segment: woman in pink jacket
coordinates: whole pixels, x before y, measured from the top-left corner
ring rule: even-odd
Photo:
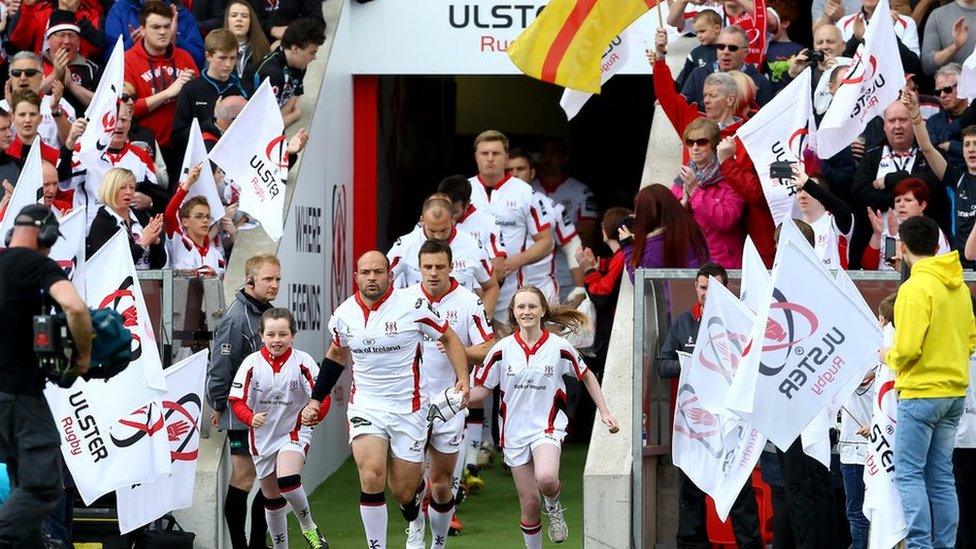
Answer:
[[[683,137],[690,159],[687,165],[681,166],[679,174],[672,186],[672,191],[697,222],[705,237],[711,259],[728,269],[736,269],[741,267],[745,233],[743,215],[745,207],[745,200],[734,191],[726,178],[737,177],[736,172],[721,169],[715,152],[720,139],[720,130],[715,122],[703,117],[695,120],[686,127]]]

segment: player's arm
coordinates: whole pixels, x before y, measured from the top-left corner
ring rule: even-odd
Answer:
[[[456,389],[462,393],[462,407],[467,405],[470,391],[469,376],[467,364],[467,356],[464,347],[456,333],[448,326],[438,341],[443,345],[444,351],[450,361],[454,371],[458,380],[455,386]]]
[[[616,433],[619,429],[617,422],[607,407],[605,399],[598,381],[592,371],[588,369],[584,373],[582,381],[598,410],[602,421],[608,429],[610,433]]]
[[[330,394],[344,370],[351,362],[351,356],[348,348],[340,346],[333,342],[328,349],[320,367],[311,398],[302,413],[302,422],[306,425],[313,425],[319,421],[320,406],[325,397]]]
[[[481,287],[482,293],[480,297],[484,303],[485,310],[490,311],[494,311],[500,292],[500,287],[497,280],[493,277],[489,277],[486,281],[481,283]]]
[[[467,357],[468,363],[474,365],[482,363],[487,355],[488,352],[495,343],[496,341],[493,335],[489,339],[482,343],[477,345],[473,345],[465,348],[465,352]]]
[[[546,229],[532,236],[533,242],[531,246],[523,252],[511,257],[505,259],[506,270],[506,274],[522,267],[536,262],[540,260],[551,252],[553,248],[553,242],[552,229],[547,227]]]

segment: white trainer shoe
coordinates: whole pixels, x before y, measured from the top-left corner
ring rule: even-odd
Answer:
[[[550,540],[554,543],[562,543],[568,538],[568,526],[565,520],[562,505],[557,503],[553,508],[547,507],[545,511],[549,522],[548,533]]]
[[[405,549],[425,549],[424,545],[425,533],[425,517],[421,512],[417,518],[409,524],[406,533],[407,537]]]

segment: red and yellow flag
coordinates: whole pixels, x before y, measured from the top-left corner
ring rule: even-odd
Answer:
[[[601,81],[600,60],[611,40],[649,9],[657,5],[658,0],[552,0],[545,8],[540,15],[508,48],[508,54],[514,64],[528,76],[565,87],[591,93],[599,93]]]

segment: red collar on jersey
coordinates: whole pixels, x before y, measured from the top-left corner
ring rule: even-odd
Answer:
[[[479,173],[477,177],[479,181],[486,189],[486,191],[498,190],[506,183],[512,178],[512,175],[506,173],[504,177],[493,187],[484,180]]]
[[[447,244],[451,244],[457,233],[456,226],[452,226],[451,232],[447,240]],[[426,232],[425,228],[421,227],[423,235],[425,239],[430,240],[430,239]]]
[[[283,354],[277,358],[273,357],[267,347],[262,347],[260,350],[261,354],[272,368],[273,372],[277,374],[290,357],[292,353],[292,347],[287,348]]]
[[[209,235],[205,235],[202,245],[197,245],[187,234],[180,230],[180,234],[187,249],[189,252],[192,248],[196,248],[202,258],[205,258],[208,253],[211,244]]]
[[[530,348],[529,348],[520,335],[520,330],[515,330],[514,335],[515,340],[523,350],[527,358],[536,353],[547,340],[549,336],[549,332],[543,328],[541,338]]]
[[[381,305],[393,294],[393,286],[391,282],[385,294],[370,307],[366,305],[361,296],[361,292],[357,291],[354,295],[356,301],[363,312],[365,319],[368,320],[369,314],[370,312],[378,310]]]
[[[420,287],[422,292],[427,299],[432,303],[438,303],[445,297],[455,290],[460,284],[452,277],[450,280],[450,286],[446,292],[438,298],[434,298],[426,289],[421,283]]]
[[[464,221],[472,214],[477,210],[474,205],[469,203],[466,209],[458,219],[457,219],[456,223],[461,223]]]

